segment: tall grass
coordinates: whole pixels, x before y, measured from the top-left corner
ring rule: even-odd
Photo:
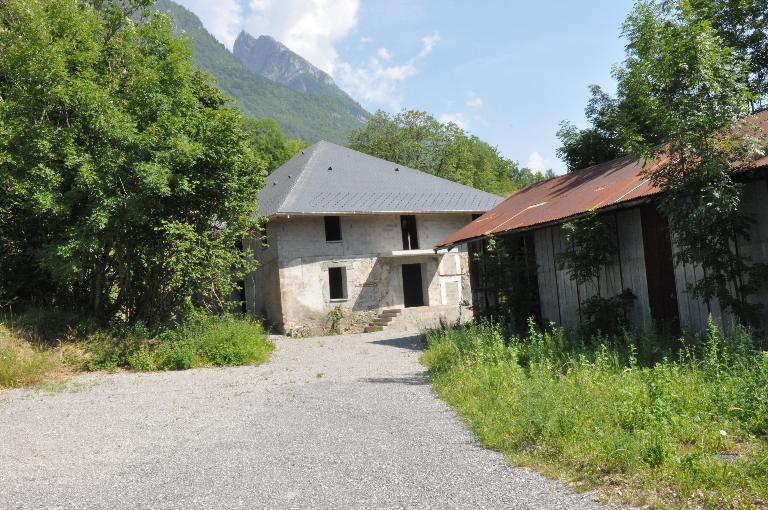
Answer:
[[[136,371],[181,370],[195,367],[258,364],[265,362],[274,348],[258,322],[231,316],[202,316],[172,328],[152,333],[140,326],[101,328],[71,315],[41,310],[33,310],[23,314],[0,317],[0,388],[33,385],[48,381],[57,372],[90,371],[127,369]]]
[[[712,323],[705,337],[680,340],[675,351],[661,352],[651,344],[661,342],[653,337],[634,337],[578,339],[562,331],[542,332],[532,327],[526,335],[506,335],[493,324],[477,324],[427,333],[428,348],[422,358],[437,392],[465,418],[483,443],[506,453],[511,462],[535,467],[553,476],[565,477],[586,487],[597,487],[610,496],[636,503],[663,507],[752,508],[768,500],[768,353],[756,350],[749,334],[745,330],[725,338]]]
[[[9,330],[0,323],[0,388],[10,388],[38,384],[45,381],[57,366],[57,359],[52,353],[43,351],[34,347],[28,342],[18,338]]]

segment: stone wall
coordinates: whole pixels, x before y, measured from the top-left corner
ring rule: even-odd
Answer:
[[[268,318],[284,332],[300,331],[308,335],[330,328],[330,312],[336,306],[341,306],[345,317],[341,328],[352,332],[367,323],[380,309],[403,307],[403,291],[400,265],[404,263],[421,263],[425,304],[431,306],[459,305],[461,300],[471,300],[466,250],[444,254],[425,254],[391,257],[392,252],[403,250],[399,215],[351,215],[341,217],[342,242],[325,242],[324,217],[298,216],[275,219],[269,226],[271,250],[275,250],[279,277],[279,312],[274,305],[271,311],[265,301],[277,298],[270,289],[262,288],[260,301]],[[416,215],[420,249],[431,249],[435,243],[471,221],[469,214]],[[345,267],[347,297],[342,300],[331,300],[329,294],[328,267]],[[254,294],[259,285],[275,285],[274,280],[256,277],[250,285]],[[271,264],[264,263],[265,272],[272,274]]]

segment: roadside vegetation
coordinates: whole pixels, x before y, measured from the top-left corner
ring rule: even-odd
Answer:
[[[199,367],[249,365],[264,363],[274,348],[259,323],[229,315],[213,317],[204,315],[172,328],[151,332],[141,326],[100,328],[69,313],[55,313],[36,310],[15,316],[9,315],[0,317],[0,389],[44,384],[73,373],[104,370],[111,372],[121,369],[138,371],[181,370]]]
[[[435,390],[466,420],[483,444],[503,452],[511,463],[535,468],[548,475],[569,480],[582,489],[596,488],[609,498],[657,508],[760,508],[768,499],[768,353],[743,329],[730,336],[722,335],[712,323],[703,336],[666,339],[651,334],[586,337],[559,329],[540,331],[532,324],[525,335],[506,333],[490,322],[429,332],[422,362],[428,367]]]

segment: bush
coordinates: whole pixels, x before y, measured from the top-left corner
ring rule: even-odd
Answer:
[[[750,336],[742,330],[726,338],[712,324],[706,337],[660,341],[661,347],[650,349],[653,335],[585,338],[560,330],[540,331],[532,327],[527,335],[504,335],[497,325],[484,323],[429,332],[423,362],[430,370],[431,380],[437,392],[463,415],[484,444],[505,452],[514,462],[536,467],[552,475],[566,477],[590,487],[600,487],[634,503],[661,506],[748,507],[756,500],[768,501],[768,445],[766,441],[768,408],[768,353],[755,351]]]
[[[31,310],[19,315],[0,317],[0,387],[11,387],[37,384],[46,381],[55,370],[88,371],[128,369],[136,371],[181,370],[197,367],[260,364],[267,360],[274,347],[268,340],[260,324],[256,322],[231,316],[200,316],[182,325],[152,334],[140,324],[131,328],[121,327],[97,329],[92,324],[69,314],[46,310]]]
[[[92,335],[84,345],[91,356],[85,368],[92,370],[125,368],[140,371],[165,370],[179,370],[207,366],[229,366],[264,363],[273,349],[259,323],[229,316],[204,317],[181,326],[161,332],[150,340],[145,331],[130,331],[118,337]]]

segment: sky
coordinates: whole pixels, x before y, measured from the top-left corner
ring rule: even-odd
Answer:
[[[330,73],[339,86],[371,112],[381,109],[394,114],[404,108],[426,111],[445,122],[451,121],[499,149],[502,155],[534,170],[552,169],[563,174],[566,165],[556,157],[558,123],[568,119],[580,127],[587,125],[584,116],[589,84],[597,84],[612,92],[615,88],[610,68],[623,60],[624,42],[620,37],[620,25],[634,4],[633,0],[539,0],[535,2],[516,0],[176,0],[199,16],[209,31],[230,49],[241,29],[255,36],[269,34],[320,68]]]

